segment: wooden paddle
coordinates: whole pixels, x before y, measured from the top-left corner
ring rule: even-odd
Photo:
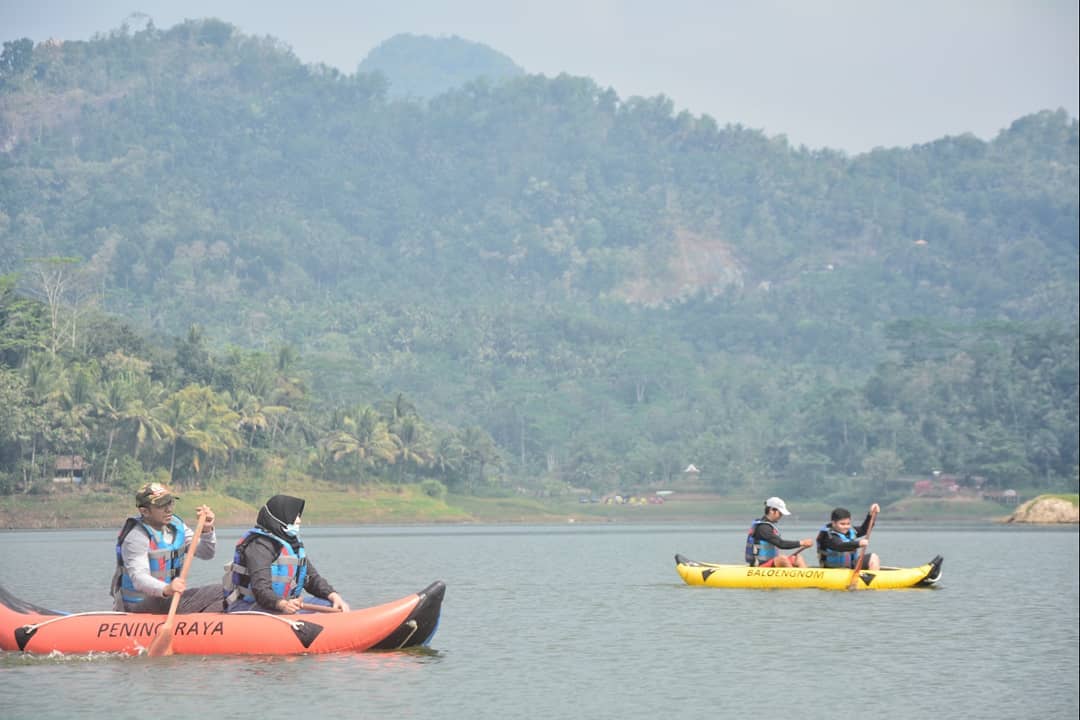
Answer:
[[[180,598],[181,593],[173,593],[168,615],[166,620],[159,630],[157,635],[148,648],[147,655],[153,657],[173,655],[172,644],[174,631],[173,624]],[[189,569],[205,523],[205,514],[200,514],[194,533],[183,563],[179,577],[186,581]]]
[[[318,604],[310,604],[304,603],[301,608],[302,610],[309,611],[327,613],[337,613],[342,612],[340,608]]]
[[[854,590],[858,584],[859,574],[861,572],[865,559],[869,554],[869,540],[876,519],[877,511],[872,511],[866,535],[867,545],[861,549],[857,563],[852,573],[848,586],[848,590]]]

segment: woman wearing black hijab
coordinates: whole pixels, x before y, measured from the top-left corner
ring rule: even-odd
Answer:
[[[321,577],[308,559],[299,531],[305,500],[285,495],[274,495],[259,511],[256,524],[237,544],[233,562],[227,570],[224,582],[227,611],[258,610],[290,614],[297,612],[303,607],[302,592],[329,601],[332,607],[348,612],[349,606],[327,581]]]

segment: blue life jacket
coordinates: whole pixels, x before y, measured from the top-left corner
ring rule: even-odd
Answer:
[[[259,536],[269,538],[279,549],[278,555],[270,567],[273,593],[284,600],[301,597],[306,580],[307,572],[306,552],[301,541],[298,551],[294,551],[290,544],[260,528],[251,528],[237,543],[232,562],[226,565],[226,571],[223,581],[225,600],[228,612],[253,609],[257,604],[250,587],[250,574],[246,567],[244,554],[247,547],[253,539]]]
[[[843,552],[832,549],[821,543],[819,534],[818,553],[820,566],[827,568],[852,568],[856,566],[859,553],[859,549]],[[858,539],[856,531],[852,526],[846,533],[842,533],[833,528],[831,522],[821,528],[819,532],[824,532],[829,536],[833,536],[844,542],[850,542]]]
[[[774,558],[778,552],[776,546],[771,543],[761,540],[755,540],[755,532],[759,524],[766,524],[772,527],[775,531],[779,531],[773,523],[763,519],[758,519],[753,521],[752,525],[748,533],[745,548],[745,560],[751,566],[757,566]]]
[[[122,602],[128,605],[134,605],[143,601],[147,596],[136,589],[124,566],[122,551],[122,545],[128,534],[136,528],[140,528],[149,538],[148,558],[150,575],[166,584],[179,575],[187,548],[184,522],[175,514],[169,524],[175,533],[172,542],[166,542],[164,531],[157,531],[142,521],[141,517],[128,517],[118,536],[115,549],[117,566],[112,580],[112,593],[114,597],[119,594]]]

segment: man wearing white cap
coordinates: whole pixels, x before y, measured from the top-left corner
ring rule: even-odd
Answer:
[[[776,526],[782,517],[790,514],[783,499],[774,496],[765,500],[765,511],[763,517],[754,521],[747,537],[745,554],[748,565],[762,567],[806,567],[806,561],[797,553],[785,556],[779,553],[780,550],[811,547],[815,541],[811,538],[796,540],[783,540]]]

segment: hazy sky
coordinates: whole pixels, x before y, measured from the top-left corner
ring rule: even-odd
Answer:
[[[188,18],[218,17],[253,35],[271,35],[286,42],[304,62],[323,62],[351,73],[372,48],[397,33],[463,37],[502,51],[530,73],[583,75],[612,88],[621,96],[665,94],[681,109],[789,137],[791,143],[861,152],[876,146],[907,146],[969,131],[986,140],[1024,114],[1061,107],[1078,116],[1078,0],[670,0],[535,0],[385,0],[0,0],[0,39],[82,39],[118,27],[133,11],[148,14],[161,29]]]

